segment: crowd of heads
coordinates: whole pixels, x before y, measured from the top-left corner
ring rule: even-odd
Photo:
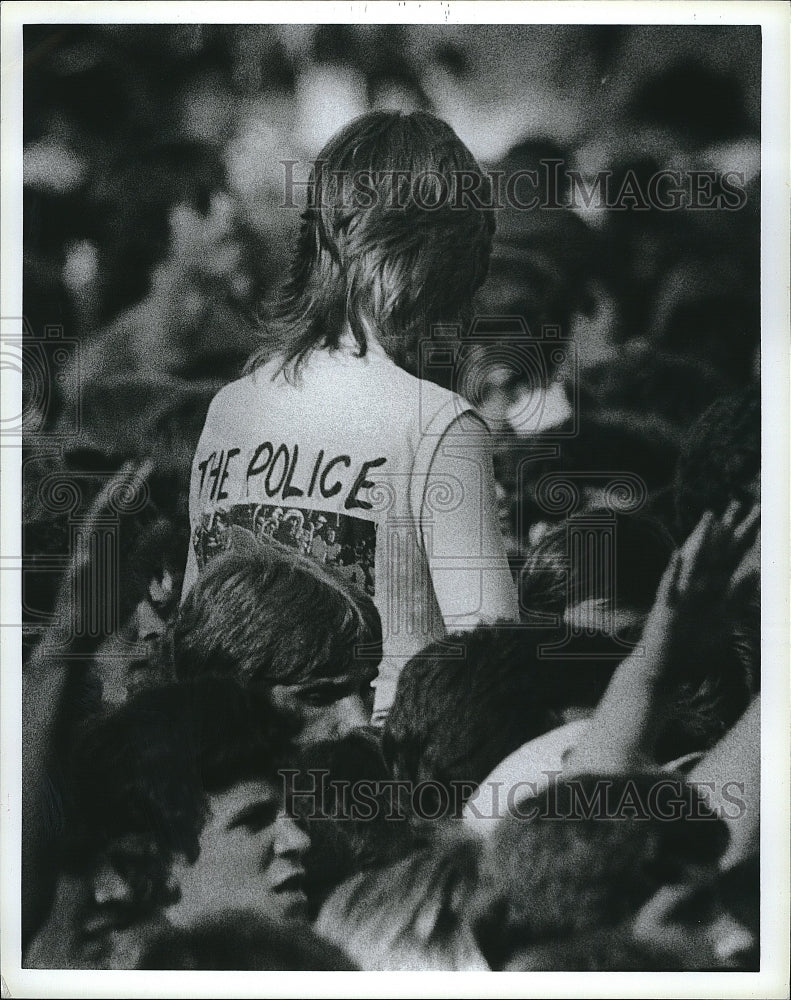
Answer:
[[[42,857],[23,928],[26,965],[39,968],[423,970],[659,970],[758,969],[758,847],[726,862],[731,827],[695,782],[760,696],[759,550],[749,512],[761,505],[758,274],[745,267],[738,285],[722,283],[717,254],[738,272],[757,232],[753,211],[688,216],[613,214],[601,226],[570,210],[430,213],[430,224],[407,213],[343,212],[329,171],[315,175],[320,201],[305,210],[290,281],[262,341],[243,311],[278,271],[283,234],[251,217],[226,175],[240,158],[214,134],[211,143],[159,148],[154,122],[127,114],[149,145],[126,169],[128,186],[158,156],[142,226],[98,211],[109,178],[69,153],[69,142],[102,129],[58,96],[52,80],[110,80],[111,53],[134,49],[137,87],[152,107],[164,86],[178,87],[183,103],[170,128],[209,132],[200,101],[262,91],[295,114],[298,76],[343,61],[334,32],[317,32],[309,57],[251,35],[207,31],[167,35],[179,58],[160,79],[132,32],[76,38],[31,92],[29,218],[56,204],[62,211],[60,245],[48,231],[26,243],[26,299],[34,318],[57,300],[84,353],[44,408],[31,398],[23,485],[25,552],[74,560],[78,536],[95,579],[116,581],[101,621],[70,660],[46,774]],[[470,397],[493,427],[500,515],[522,621],[486,623],[432,643],[404,665],[384,728],[370,724],[384,628],[372,597],[371,543],[344,536],[342,524],[281,506],[218,512],[189,539],[187,504],[189,464],[208,402],[221,383],[286,344],[285,364],[297,371],[311,345],[334,347],[346,321],[363,354],[372,331],[398,364]],[[415,129],[445,171],[474,170],[449,127],[424,110],[429,102],[413,69],[388,62],[384,77],[368,66],[365,129],[339,132],[325,151],[338,170],[365,171],[374,159],[407,159]],[[644,704],[630,691],[623,717],[651,716],[649,756],[568,766],[605,723],[623,668],[643,653],[661,675]],[[648,130],[663,107],[662,127],[691,161],[734,136],[705,113],[686,131],[671,117],[660,79],[639,94],[624,121]],[[431,321],[469,326],[474,292],[484,315],[523,319],[516,327],[475,328],[451,372],[423,372],[419,345]],[[26,669],[39,668],[52,618],[64,610],[59,574],[26,577]],[[496,164],[504,171],[528,170],[555,157],[582,164],[586,151],[543,139],[518,143]],[[66,177],[60,190],[36,181],[35,164],[46,151]],[[139,503],[113,504],[100,483],[119,486],[132,468]],[[206,555],[196,583],[182,595],[184,560],[190,544]],[[396,90],[420,109],[408,118],[375,109]],[[749,550],[731,564],[705,549],[733,536]],[[466,73],[463,50],[433,54],[458,83]],[[111,130],[103,138],[110,164],[129,140]],[[63,436],[77,396],[82,404],[79,433]],[[50,106],[56,123],[76,119],[68,142],[40,109]],[[656,652],[655,623],[663,614],[669,641]],[[138,233],[139,246],[109,239],[118,230]],[[94,53],[89,72],[80,69],[79,44]],[[112,553],[96,540],[111,525]],[[68,442],[55,458],[49,434]],[[379,197],[398,197],[389,178]]]
[[[649,625],[676,557],[666,538],[636,523],[623,533],[637,549],[621,554],[628,564],[642,543],[655,597],[635,567],[624,566],[623,590],[559,588],[564,555],[550,527],[531,552],[527,569],[543,624],[487,624],[434,643],[405,665],[383,730],[371,728],[372,688],[381,654],[382,624],[373,602],[330,567],[282,546],[220,554],[208,564],[179,606],[173,603],[175,581],[150,562],[150,545],[132,547],[129,580],[150,581],[129,619],[137,623],[125,641],[145,666],[129,661],[106,639],[74,670],[58,737],[63,753],[55,773],[58,821],[49,832],[54,863],[46,906],[31,930],[26,961],[33,967],[111,968],[639,970],[756,968],[758,868],[755,852],[725,870],[720,866],[730,835],[723,817],[683,775],[723,740],[759,690],[758,646],[742,637],[758,596],[756,574],[734,572],[727,602],[716,606],[719,628],[709,631],[705,616],[677,628],[654,700],[659,720],[649,763],[565,775],[568,752],[594,728],[619,670],[641,641],[652,657]]]

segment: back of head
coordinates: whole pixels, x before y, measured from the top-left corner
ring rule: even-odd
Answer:
[[[510,959],[504,971],[563,971],[576,972],[599,971],[672,971],[679,966],[666,956],[634,940],[629,924],[622,927],[604,927],[540,942],[520,951]]]
[[[304,971],[355,971],[356,967],[339,948],[320,938],[307,925],[279,926],[263,920],[254,913],[243,911],[230,911],[190,929],[173,929],[163,932],[151,942],[135,968],[146,970]]]
[[[682,536],[689,533],[707,508],[720,515],[732,499],[750,503],[758,499],[761,447],[761,416],[760,387],[756,384],[742,391],[722,398],[713,403],[691,427],[678,460],[675,479],[675,498],[677,522]]]
[[[632,917],[662,884],[683,880],[685,872],[694,866],[715,866],[728,841],[725,827],[692,786],[668,776],[636,774],[605,778],[587,775],[551,786],[542,795],[519,803],[518,815],[508,815],[499,825],[483,857],[473,919],[478,943],[493,968],[503,968],[517,951],[543,942],[607,927],[615,927]]]
[[[381,660],[381,623],[374,603],[365,595],[308,558],[262,545],[255,553],[234,553],[214,558],[202,573],[183,602],[174,629],[173,648],[176,677],[187,678],[211,674],[233,677],[245,685],[271,686],[297,683],[311,679],[372,670]]]
[[[414,371],[418,341],[437,323],[464,322],[470,309],[472,295],[486,277],[494,220],[488,183],[473,156],[446,123],[425,112],[373,111],[349,123],[329,141],[315,162],[294,265],[286,292],[266,330],[264,348],[249,362],[252,367],[279,351],[286,365],[300,364],[314,347],[336,347],[347,323],[363,355],[370,337],[376,338],[399,364]]]
[[[614,612],[637,611],[646,612],[652,605],[657,587],[673,549],[672,538],[658,521],[636,514],[614,514],[602,511],[610,518],[614,544],[610,579],[600,572],[592,572],[592,568],[579,557],[575,560],[571,542],[571,524],[564,522],[550,527],[528,551],[520,575],[520,602],[524,614],[538,613],[562,616],[571,604],[590,601],[607,601]]]
[[[432,844],[385,868],[360,873],[338,887],[323,906],[315,926],[319,933],[342,946],[361,967],[370,970],[483,970],[486,965],[475,943],[468,921],[469,902],[475,887],[479,848],[477,842],[454,831],[441,831]]]
[[[578,659],[567,662],[541,658],[541,645],[557,643],[563,632],[494,624],[450,636],[448,640],[434,643],[407,663],[400,676],[394,702],[387,719],[382,742],[385,757],[397,778],[441,786],[435,789],[447,808],[432,810],[430,816],[455,811],[494,767],[520,746],[562,723],[565,706],[595,705],[611,675],[612,663]],[[429,809],[427,794],[420,797],[424,811]]]
[[[291,772],[289,787],[295,792],[290,804],[295,813],[304,818],[312,845],[304,860],[306,875],[306,891],[311,911],[316,913],[326,897],[339,883],[363,870],[387,864],[415,847],[420,837],[399,802],[376,737],[371,730],[358,729],[338,740],[328,740],[311,744],[301,752],[298,768]]]
[[[491,273],[481,296],[483,311],[490,316],[522,316],[533,335],[538,336],[545,324],[557,325],[565,330],[583,297],[586,281],[603,255],[597,254],[597,236],[575,213],[565,206],[570,201],[566,172],[555,168],[569,160],[569,152],[548,138],[524,141],[512,148],[496,166],[503,174],[502,192],[504,202],[498,211],[497,232],[493,241]]]

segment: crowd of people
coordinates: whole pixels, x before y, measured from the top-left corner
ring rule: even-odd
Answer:
[[[514,141],[491,157],[492,176],[530,175],[544,210],[479,207],[427,213],[413,189],[401,214],[342,204],[317,167],[312,180],[330,202],[283,212],[269,164],[311,151],[299,136],[330,80],[352,125],[329,139],[321,157],[346,170],[378,162],[449,177],[482,170],[466,146],[434,115],[438,72],[462,93],[475,82],[462,36],[422,57],[399,34],[194,27],[37,30],[27,38],[25,307],[31,349],[61,367],[42,395],[29,365],[23,481],[24,590],[22,934],[25,966],[38,969],[575,970],[757,970],[759,966],[760,616],[760,348],[757,136],[747,82],[704,62],[672,64],[633,85],[605,144],[568,134]],[[635,199],[659,170],[705,171],[733,155],[742,182],[739,211],[578,211],[573,179],[604,167]],[[579,34],[590,65],[615,73],[637,44],[627,29]],[[277,310],[254,322],[247,310],[276,291],[292,239],[298,250]],[[455,332],[438,339],[425,317],[446,321]],[[374,182],[381,197],[401,192],[393,180]],[[54,319],[66,335],[39,335]]]

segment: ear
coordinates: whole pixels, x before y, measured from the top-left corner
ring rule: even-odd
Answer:
[[[143,837],[131,834],[118,840],[99,858],[92,875],[91,886],[94,905],[101,906],[125,907],[139,915],[142,911],[149,911],[172,900],[177,885],[172,870],[175,859],[162,853],[157,846]]]

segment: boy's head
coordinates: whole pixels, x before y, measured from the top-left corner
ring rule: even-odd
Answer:
[[[309,558],[265,546],[260,551],[217,557],[206,567],[183,602],[175,625],[173,642],[176,677],[185,678],[214,675],[233,677],[243,684],[266,692],[276,705],[297,715],[301,724],[300,742],[336,738],[371,721],[372,685],[381,656],[381,621],[372,600]]]
[[[473,156],[447,124],[427,112],[373,111],[350,122],[329,141],[315,162],[294,265],[284,299],[267,332],[285,354],[285,363],[299,365],[314,347],[336,347],[344,330],[350,329],[362,355],[371,337],[375,337],[401,366],[416,370],[418,341],[429,333],[433,324],[466,321],[474,293],[485,280],[494,225],[490,185]],[[269,356],[271,343],[251,361],[252,366]]]
[[[728,840],[725,827],[692,786],[669,776],[636,774],[611,777],[584,776],[554,785],[538,797],[520,802],[518,815],[508,815],[500,824],[484,856],[474,919],[478,942],[493,968],[503,968],[519,950],[632,921],[663,887],[680,887],[687,900],[709,899],[717,886],[718,862]],[[706,918],[714,925],[722,914],[720,901],[715,899]]]
[[[335,890],[323,906],[316,923],[319,932],[340,945],[363,969],[388,971],[487,970],[473,935],[469,920],[469,904],[475,889],[480,848],[477,841],[462,834],[457,829],[441,829],[428,844],[391,864],[355,874]]]
[[[396,778],[437,783],[447,791],[450,810],[461,804],[494,767],[520,746],[564,722],[566,709],[594,706],[605,689],[614,665],[594,658],[563,661],[542,658],[541,646],[556,644],[563,634],[557,630],[540,630],[494,624],[450,636],[448,640],[433,643],[406,664],[400,676],[395,698],[384,729],[382,747]]]
[[[529,620],[539,614],[557,615],[559,620],[578,605],[590,602],[603,602],[608,610],[615,632],[623,634],[619,625],[627,626],[652,606],[657,587],[673,550],[672,538],[660,523],[651,518],[628,514],[615,515],[601,509],[602,527],[608,530],[601,537],[607,548],[600,553],[604,566],[591,565],[579,547],[579,533],[573,534],[573,520],[550,526],[528,550],[519,578],[520,607],[522,615]],[[609,570],[609,576],[601,570]]]
[[[157,516],[152,522],[134,524],[134,540],[124,544],[124,533],[121,537],[123,565],[129,568],[122,574],[118,610],[119,625],[103,638],[89,664],[90,677],[101,686],[101,698],[106,705],[119,705],[135,690],[172,680],[168,633],[176,614],[183,576],[183,556],[186,546],[186,533],[169,517]]]
[[[678,527],[681,535],[688,535],[707,508],[720,515],[733,499],[750,505],[760,499],[761,425],[760,386],[752,385],[745,390],[722,398],[713,403],[691,427],[678,460],[675,477],[675,502]]]
[[[157,914],[173,926],[188,926],[225,908],[244,907],[276,920],[298,918],[305,910],[303,858],[310,844],[304,831],[284,813],[284,793],[279,767],[294,730],[262,697],[227,680],[206,679],[192,684],[173,685],[140,693],[107,717],[94,723],[76,746],[73,762],[75,819],[82,831],[80,872],[90,881],[92,893],[84,920],[84,940],[101,949],[111,933]]]
[[[307,925],[300,927],[297,934],[292,926],[279,925],[271,920],[264,920],[248,910],[226,911],[192,928],[163,930],[154,937],[136,965],[138,969],[158,970],[297,971],[355,971],[356,967],[340,948],[319,937]]]
[[[498,211],[497,230],[491,251],[492,263],[490,276],[482,293],[482,310],[490,316],[521,316],[536,336],[544,325],[556,325],[565,330],[569,329],[572,313],[579,306],[592,269],[591,262],[597,260],[597,236],[571,209],[559,206],[570,201],[566,170],[553,171],[549,165],[554,161],[569,162],[568,151],[548,140],[529,140],[514,146],[496,166],[503,173],[502,190],[506,204]],[[540,206],[559,201],[556,208],[542,210]],[[508,351],[499,355],[508,358]]]
[[[409,821],[408,813],[402,806],[381,753],[378,738],[372,729],[359,729],[338,740],[312,744],[301,753],[298,764],[289,774],[289,808],[304,819],[312,844],[305,860],[307,893],[310,912],[315,914],[327,895],[342,881],[364,869],[388,863],[412,849],[421,841],[421,835]]]

